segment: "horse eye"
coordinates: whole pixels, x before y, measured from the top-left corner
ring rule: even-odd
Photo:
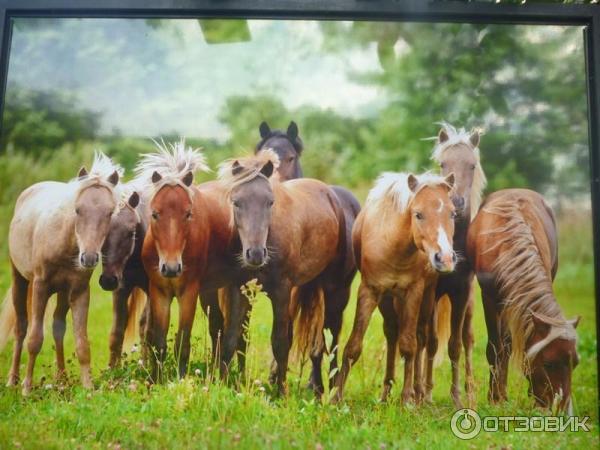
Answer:
[[[271,207],[273,206],[274,202],[275,201],[271,200],[268,202],[268,206]]]
[[[471,167],[471,170],[475,170],[476,166],[474,163]]]
[[[423,217],[422,213],[418,212],[415,215],[415,216],[418,220],[422,220],[423,218]]]
[[[446,164],[442,162],[441,164],[440,162],[440,166],[443,170],[444,169],[446,165],[444,165]]]
[[[457,217],[457,213],[454,211],[452,211],[450,215],[451,218],[454,219]]]
[[[232,202],[234,207],[237,208],[241,207],[240,206],[240,203],[238,201],[234,201]]]
[[[294,161],[294,157],[293,156],[288,158],[288,162],[293,162]]]
[[[191,219],[192,216],[192,212],[191,211],[187,211],[185,217],[187,220]]]
[[[80,214],[80,210],[81,209],[77,208],[76,207],[75,212],[78,216]]]
[[[155,211],[152,212],[152,217],[154,220],[158,220],[159,214]]]

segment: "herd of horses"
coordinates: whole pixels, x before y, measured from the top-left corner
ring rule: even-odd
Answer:
[[[21,355],[26,334],[29,356],[22,393],[32,391],[34,365],[43,341],[44,314],[50,295],[58,294],[52,329],[59,377],[65,372],[63,343],[66,313],[71,309],[82,385],[92,388],[87,328],[91,273],[101,263],[100,287],[113,292],[113,322],[110,337],[110,367],[119,366],[125,335],[132,332],[140,310],[140,333],[153,382],[162,381],[172,298],[179,302],[179,322],[174,347],[180,377],[187,374],[190,355],[190,339],[198,301],[208,317],[213,360],[224,378],[228,376],[234,356],[243,375],[247,342],[244,332],[252,306],[239,287],[256,278],[267,293],[273,308],[271,381],[279,394],[285,395],[290,350],[294,342],[312,362],[309,385],[319,397],[325,392],[321,363],[326,352],[332,353],[327,378],[333,390],[332,402],[341,402],[351,368],[360,356],[364,335],[376,306],[381,311],[388,355],[381,399],[386,400],[393,385],[398,351],[404,360],[403,403],[431,401],[436,353],[447,343],[452,369],[451,397],[456,406],[461,404],[459,359],[464,346],[467,398],[473,400],[472,347],[473,280],[476,275],[481,289],[488,333],[489,401],[505,401],[509,358],[513,355],[529,382],[529,391],[538,405],[571,411],[571,374],[578,361],[575,329],[579,319],[566,320],[553,294],[552,282],[557,270],[557,232],[553,212],[540,194],[522,188],[496,191],[480,202],[486,181],[479,154],[480,133],[442,124],[431,157],[440,166],[439,174],[384,173],[377,179],[362,208],[350,190],[303,177],[300,162],[304,146],[293,121],[286,131],[273,130],[263,121],[254,154],[221,163],[217,180],[194,184],[194,173],[209,170],[201,152],[179,143],[158,145],[154,153],[141,155],[133,181],[122,183],[123,170],[106,155],[97,152],[91,171],[84,169],[69,183],[42,182],[27,188],[17,200],[8,235],[13,284],[3,305],[0,333],[5,339],[14,328],[14,353],[8,379],[10,387],[19,384]],[[361,278],[353,327],[338,369],[338,341],[353,279],[359,270]],[[333,338],[327,349],[323,330],[329,329]]]

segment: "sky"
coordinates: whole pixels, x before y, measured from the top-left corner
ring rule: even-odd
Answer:
[[[196,19],[168,20],[150,22],[139,19],[19,19],[14,28],[9,65],[8,90],[15,82],[27,88],[63,90],[75,95],[84,108],[102,113],[100,133],[109,133],[116,129],[126,135],[153,136],[173,132],[188,136],[200,136],[224,141],[228,136],[228,129],[219,122],[218,115],[227,97],[234,95],[275,94],[289,110],[305,105],[331,109],[343,115],[358,116],[371,112],[386,103],[376,88],[352,82],[348,74],[379,67],[375,45],[368,48],[329,53],[322,50],[323,35],[317,21],[276,21],[254,20],[248,22],[251,40],[245,42],[208,44]]]

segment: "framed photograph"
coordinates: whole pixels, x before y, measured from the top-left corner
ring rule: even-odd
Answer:
[[[0,389],[0,448],[453,448],[598,446],[598,334],[600,261],[600,10],[596,2],[380,1],[115,1],[0,0],[0,373],[7,379]]]

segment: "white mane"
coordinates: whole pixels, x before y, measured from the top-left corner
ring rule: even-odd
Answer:
[[[179,142],[175,143],[154,142],[158,150],[154,153],[143,154],[135,169],[136,177],[133,182],[152,198],[160,189],[166,185],[178,185],[184,188],[189,195],[193,195],[193,190],[182,182],[182,178],[189,172],[194,173],[198,171],[208,172],[210,169],[206,163],[204,156],[199,149],[195,149],[185,146],[185,140],[181,139]],[[157,183],[153,183],[151,179],[154,172],[160,173],[162,179]]]
[[[385,199],[391,200],[396,208],[401,212],[405,211],[413,197],[425,186],[432,186],[446,183],[445,178],[439,175],[428,172],[415,176],[419,182],[415,193],[408,187],[408,178],[410,174],[406,173],[401,173],[383,172],[377,179],[373,187],[367,196],[366,205],[370,205],[375,204]]]
[[[438,137],[434,137],[430,139],[437,139],[436,144],[431,155],[431,159],[439,163],[441,162],[442,156],[445,152],[457,145],[466,145],[472,148],[477,162],[472,183],[470,199],[470,210],[471,219],[475,217],[480,205],[483,191],[487,183],[486,177],[480,162],[480,151],[478,147],[473,147],[470,137],[473,132],[483,133],[483,129],[476,129],[469,131],[462,127],[458,129],[446,122],[439,123],[448,136],[447,140],[441,143]]]
[[[120,181],[124,174],[124,169],[101,151],[97,150],[94,153],[94,159],[89,173],[85,176],[71,180],[67,185],[73,189],[75,197],[83,190],[88,187],[94,185],[101,185],[109,189],[113,195],[117,205],[119,201],[121,188],[120,184],[114,185],[107,180],[115,171],[119,176]]]

